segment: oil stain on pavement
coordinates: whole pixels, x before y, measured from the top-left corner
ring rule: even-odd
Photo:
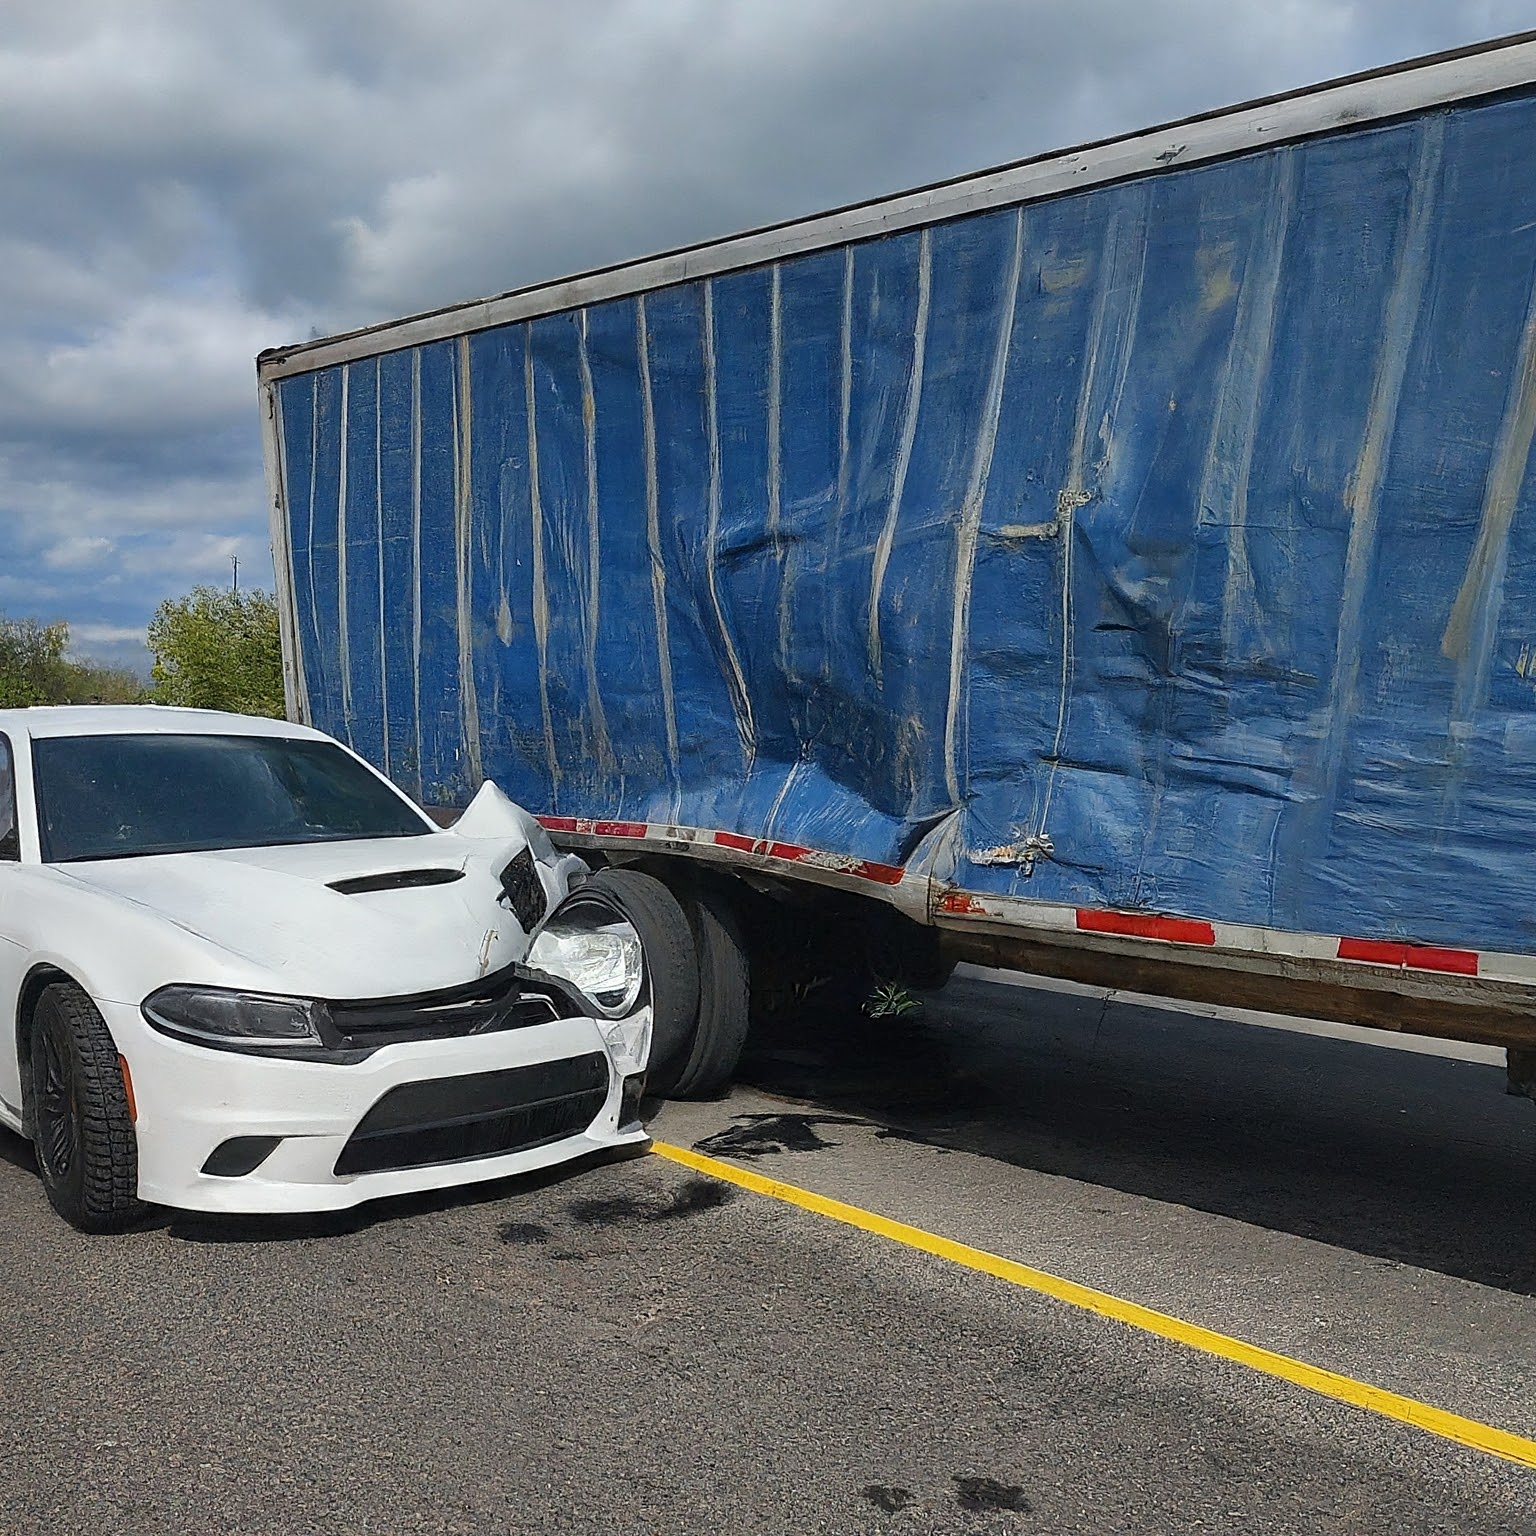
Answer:
[[[739,1195],[740,1190],[707,1177],[693,1177],[668,1193],[649,1196],[625,1194],[613,1197],[581,1199],[571,1203],[567,1209],[573,1219],[584,1226],[633,1226],[682,1219],[721,1207]]]
[[[711,1156],[748,1160],[789,1152],[799,1153],[825,1150],[838,1144],[819,1135],[818,1126],[865,1126],[870,1122],[858,1117],[796,1113],[737,1115],[735,1125],[696,1142],[693,1149]]]
[[[973,1513],[987,1513],[1005,1511],[1028,1512],[1032,1509],[1022,1487],[1004,1484],[990,1477],[957,1475],[952,1479],[956,1486],[956,1501],[962,1510]]]
[[[504,1244],[515,1245],[542,1245],[547,1243],[551,1235],[549,1228],[538,1222],[506,1222],[499,1230],[500,1239]]]
[[[954,1502],[964,1513],[978,1515],[1009,1512],[1031,1513],[1032,1507],[1021,1486],[1006,1484],[990,1477],[957,1474],[952,1477]],[[909,1488],[893,1485],[873,1484],[862,1489],[864,1499],[885,1514],[896,1514],[922,1506],[932,1508],[939,1500],[938,1496],[925,1500]]]
[[[877,1508],[886,1514],[894,1514],[910,1508],[917,1504],[918,1498],[910,1489],[888,1485],[870,1485],[863,1490],[864,1497]]]

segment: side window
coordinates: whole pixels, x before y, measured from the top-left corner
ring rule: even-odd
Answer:
[[[0,861],[18,861],[20,856],[17,827],[15,789],[10,744],[4,736],[0,736]]]

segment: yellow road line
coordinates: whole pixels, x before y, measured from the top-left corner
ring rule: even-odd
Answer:
[[[704,1174],[1026,1288],[1162,1338],[1295,1384],[1314,1392],[1412,1426],[1445,1439],[1529,1467],[1536,1467],[1536,1441],[1280,1354],[1103,1292],[866,1210],[673,1145],[653,1141],[653,1153]]]

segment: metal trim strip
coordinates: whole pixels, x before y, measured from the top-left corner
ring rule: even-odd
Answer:
[[[980,921],[993,926],[1048,933],[1083,933],[1112,940],[1155,941],[1226,955],[1356,962],[1377,967],[1458,976],[1522,986],[1536,986],[1536,956],[1476,951],[1402,941],[1383,941],[1290,931],[1167,914],[1136,913],[988,895],[940,885],[921,869],[893,866],[780,841],[731,832],[666,824],[542,815],[537,818],[546,831],[587,840],[639,844],[661,851],[688,851],[721,861],[771,869],[774,864],[794,867],[784,871],[831,883],[854,881],[891,890],[890,901],[932,923]]]
[[[292,560],[291,529],[287,513],[287,486],[281,406],[277,390],[269,383],[262,385],[260,403],[261,435],[269,500],[269,525],[279,617],[279,629],[286,718],[302,724],[312,724],[305,680]]]

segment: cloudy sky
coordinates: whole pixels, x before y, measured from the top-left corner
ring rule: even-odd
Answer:
[[[560,0],[0,0],[0,614],[69,620],[79,654],[142,667],[142,628],[159,600],[201,582],[227,582],[238,554],[242,581],[271,587],[252,361],[259,350],[871,196],[1388,62],[1536,26],[1536,0]]]

